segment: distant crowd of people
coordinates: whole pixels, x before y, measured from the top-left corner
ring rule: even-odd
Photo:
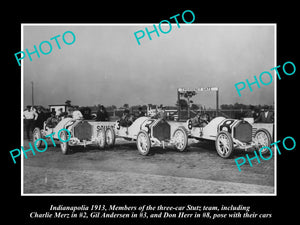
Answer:
[[[269,109],[270,108],[265,107],[260,109],[251,108],[251,110],[238,115],[237,117],[232,117],[235,119],[252,118],[252,122],[250,123],[274,123],[274,112]],[[213,117],[212,117],[207,113],[203,111],[199,111],[192,119],[191,117],[191,122],[193,127],[202,127],[206,126]],[[223,115],[219,115],[227,117],[224,113]]]
[[[43,127],[45,121],[47,127],[53,128],[64,118],[73,118],[74,120],[83,119],[84,117],[78,106],[69,106],[66,112],[62,108],[58,109],[58,113],[54,108],[52,111],[46,110],[40,107],[35,107],[27,106],[23,114],[24,116],[24,125],[27,139],[29,139],[34,127],[44,128]],[[261,109],[260,112],[252,108],[250,112],[249,110],[245,116],[253,118],[254,123],[274,123],[274,113],[267,108]],[[125,108],[120,119],[120,126],[130,126],[137,118],[141,117],[146,116],[146,113],[144,112],[142,107],[139,107],[137,112],[130,113],[130,109]],[[208,113],[199,112],[194,118],[191,118],[193,126],[205,126],[211,119]],[[98,109],[96,113],[95,121],[109,121],[109,116],[104,106],[102,105],[98,105]],[[150,117],[156,119],[160,118],[166,119],[167,115],[163,106],[161,104],[157,109],[155,114]]]

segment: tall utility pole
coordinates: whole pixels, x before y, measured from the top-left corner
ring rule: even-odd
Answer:
[[[216,116],[220,115],[219,114],[219,89],[217,89],[216,92]]]
[[[177,98],[178,108],[177,106],[178,114],[178,121],[179,121],[181,117],[181,113],[180,100],[180,93],[178,88],[177,90]]]
[[[32,108],[34,105],[34,88],[33,83],[34,85],[33,81],[31,82],[32,86]]]

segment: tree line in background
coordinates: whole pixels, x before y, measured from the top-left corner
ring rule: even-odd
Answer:
[[[220,105],[220,108],[223,110],[230,110],[234,109],[238,110],[243,109],[247,109],[251,110],[256,109],[271,109],[269,110],[273,109],[273,105],[257,105],[247,104],[249,105],[238,103],[234,103],[236,104],[224,104]]]
[[[208,112],[212,118],[216,116],[216,109],[206,108],[205,106],[198,104],[194,104],[193,101],[189,101],[189,105],[187,99],[180,99],[175,105],[171,106],[163,106],[162,104],[134,105],[131,106],[127,103],[126,103],[119,107],[115,105],[104,106],[106,110],[110,116],[115,116],[120,117],[124,109],[128,109],[132,112],[136,112],[140,107],[145,113],[148,107],[152,109],[159,108],[157,107],[162,107],[167,110],[171,110],[176,111],[179,106],[182,111],[182,115],[184,115],[190,105],[191,115],[194,116],[199,110]],[[224,104],[220,105],[219,115],[222,116],[239,119],[243,117],[247,117],[253,114],[257,114],[263,109],[267,109],[271,111],[274,109],[273,105],[255,105],[249,104],[235,103],[233,104]],[[101,105],[99,103],[98,105],[88,106],[82,106],[78,108],[82,113],[86,119],[92,118],[92,113],[96,113]],[[65,103],[68,106],[75,106],[71,104],[71,100],[66,100]],[[44,112],[50,113],[50,111],[44,107],[40,106]]]

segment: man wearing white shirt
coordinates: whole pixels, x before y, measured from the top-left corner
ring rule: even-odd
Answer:
[[[256,118],[254,122],[257,123],[273,123],[274,121],[274,112],[268,110],[268,108],[264,108],[266,109],[262,109],[260,115]]]
[[[75,120],[78,120],[83,119],[83,115],[82,114],[79,110],[77,106],[73,108],[75,109],[74,110],[72,114],[72,118]]]
[[[267,118],[268,114],[269,111],[265,111],[265,118]]]
[[[24,124],[26,131],[28,141],[29,139],[30,141],[30,133],[32,132],[33,128],[33,126],[38,117],[38,114],[29,106],[27,106],[27,108],[23,113]]]

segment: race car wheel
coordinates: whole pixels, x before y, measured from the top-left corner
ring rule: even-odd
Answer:
[[[271,139],[272,139],[270,134],[267,129],[262,128],[257,130],[254,136],[254,138],[258,143],[258,149],[260,149],[265,146],[270,147],[271,143]],[[261,154],[267,154],[265,153],[269,152],[269,150],[265,148],[261,151]]]
[[[176,129],[173,135],[174,147],[181,152],[185,151],[187,149],[188,143],[188,136],[187,132],[185,128],[181,126]]]
[[[150,140],[148,133],[142,130],[138,133],[137,138],[137,146],[138,150],[141,155],[148,155],[150,150],[151,145]]]
[[[105,129],[103,128],[101,128],[98,132],[97,134],[96,143],[99,149],[104,149],[105,147],[106,140],[106,136]]]
[[[106,130],[105,134],[106,136],[106,143],[107,147],[111,148],[112,147],[114,146],[115,142],[115,133],[113,129],[114,128],[108,127]]]
[[[70,147],[68,141],[67,142],[63,142],[61,141],[60,145],[62,153],[65,155],[69,153],[70,149]],[[68,139],[68,134],[65,130],[61,130],[60,135],[60,139],[63,140],[68,140],[69,138]]]
[[[41,145],[42,141],[40,140],[36,142],[35,141],[42,138],[41,132],[40,128],[36,127],[33,131],[33,142],[38,149]]]
[[[218,133],[215,143],[215,146],[218,154],[223,158],[229,158],[231,155],[233,151],[233,141],[231,135],[226,131],[222,131]]]

